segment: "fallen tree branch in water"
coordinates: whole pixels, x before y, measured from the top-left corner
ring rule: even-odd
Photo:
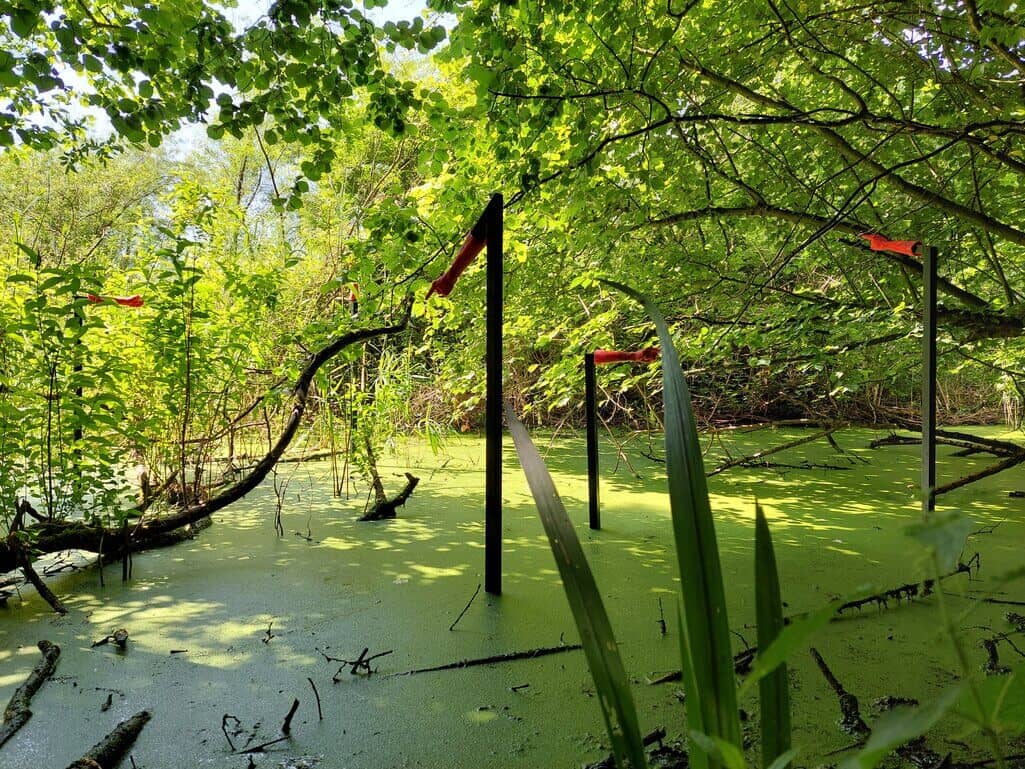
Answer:
[[[908,583],[900,586],[844,603],[837,608],[837,616],[850,609],[860,609],[866,605],[873,604],[877,605],[880,609],[889,607],[889,601],[894,600],[898,602],[911,600],[915,598],[928,596],[933,592],[936,582],[932,577],[921,582]],[[975,553],[966,563],[959,563],[955,569],[939,578],[941,580],[965,573],[971,575],[974,567],[977,573],[980,563],[979,553]]]
[[[292,389],[292,410],[276,442],[244,478],[216,496],[172,514],[147,520],[136,528],[127,542],[123,540],[121,526],[110,528],[83,521],[58,520],[39,522],[22,529],[33,544],[33,555],[75,549],[104,554],[105,559],[112,561],[130,552],[148,549],[159,537],[201,520],[239,500],[262,483],[293,440],[305,412],[313,378],[323,365],[350,346],[378,337],[397,334],[407,327],[411,306],[407,304],[399,321],[392,325],[354,330],[341,335],[321,349],[308,357]],[[20,567],[17,544],[0,539],[0,574]]]
[[[784,443],[777,446],[735,459],[727,461],[710,471],[706,472],[706,477],[712,477],[734,467],[746,465],[756,462],[766,457],[825,437],[838,430],[841,426],[834,426],[807,436]]]
[[[143,710],[117,725],[113,730],[82,757],[69,765],[68,769],[114,769],[134,743],[142,729],[151,717],[150,712]]]
[[[436,666],[409,670],[403,672],[390,674],[384,677],[406,676],[415,674],[465,668],[511,661],[527,659],[534,659],[554,654],[582,649],[581,644],[570,644],[553,647],[544,647],[523,651],[496,655],[480,658],[463,660]]]
[[[30,705],[32,698],[45,681],[53,674],[60,654],[60,647],[46,640],[40,640],[37,645],[43,657],[36,665],[24,682],[13,694],[4,712],[3,722],[0,726],[0,747],[4,744],[26,724],[32,715]]]

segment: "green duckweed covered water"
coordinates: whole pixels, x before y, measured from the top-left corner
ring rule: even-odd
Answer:
[[[35,643],[45,637],[63,648],[56,676],[35,695],[32,721],[0,751],[3,769],[63,768],[121,720],[144,707],[154,714],[131,753],[139,769],[248,766],[248,757],[232,754],[220,725],[226,713],[240,721],[235,746],[275,739],[293,698],[301,700],[289,740],[252,757],[259,768],[295,765],[369,769],[402,767],[577,767],[606,754],[600,714],[582,652],[468,669],[390,677],[393,672],[578,640],[556,569],[510,445],[505,454],[505,578],[501,599],[480,594],[452,632],[448,629],[482,580],[483,441],[459,436],[436,455],[419,443],[404,444],[387,460],[386,479],[397,489],[407,468],[423,479],[397,521],[357,523],[363,500],[333,500],[327,463],[282,466],[280,478],[292,476],[283,513],[284,538],[274,536],[274,494],[268,483],[224,512],[194,542],[135,556],[133,582],[121,584],[120,569],[108,568],[105,589],[93,568],[64,575],[52,583],[72,611],[59,619],[33,594],[0,611],[0,702],[5,702],[39,658]],[[918,447],[866,448],[876,433],[846,430],[837,439],[853,456],[839,456],[822,440],[771,457],[781,463],[821,462],[850,467],[844,470],[733,469],[709,481],[737,650],[753,638],[753,501],[756,496],[770,518],[788,610],[799,613],[872,585],[882,590],[922,578],[921,551],[901,530],[918,518]],[[675,633],[676,569],[662,466],[642,456],[648,442],[629,442],[625,450],[637,477],[603,437],[602,532],[588,531],[583,436],[538,437],[593,568],[631,675],[644,732],[664,725],[672,738],[682,735],[684,709],[675,694],[680,684],[647,685],[645,679],[679,667]],[[958,667],[933,597],[880,612],[871,608],[826,628],[813,643],[870,717],[874,699],[892,694],[926,701],[958,678]],[[983,565],[977,580],[957,575],[945,584],[958,615],[973,607],[961,630],[974,665],[986,661],[979,640],[1002,630],[1005,607],[973,601],[993,588],[992,578],[1025,561],[1025,500],[1007,498],[1008,491],[1025,488],[1020,467],[941,497],[939,507],[960,509],[991,531],[968,540]],[[831,752],[853,741],[839,731],[837,701],[805,650],[792,659],[795,743],[802,747],[800,766],[837,762]],[[801,431],[733,433],[711,444],[707,464],[781,443]],[[364,649],[393,652],[377,660],[373,677],[343,674],[321,654],[352,660]],[[984,467],[992,457],[953,458],[953,449],[939,447],[940,483]],[[979,753],[976,741],[960,742],[956,726],[946,721],[933,736],[934,749],[964,757]],[[120,626],[131,633],[127,652],[90,644]],[[1005,600],[1025,600],[1025,585],[1002,588]],[[662,597],[670,634],[660,635],[658,597]],[[307,676],[315,682],[323,705],[321,722]],[[755,726],[756,702],[743,702]]]

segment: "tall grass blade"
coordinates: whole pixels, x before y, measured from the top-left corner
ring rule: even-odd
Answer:
[[[617,766],[621,769],[645,769],[646,759],[635,704],[609,620],[592,574],[571,522],[559,497],[550,474],[524,427],[519,421],[511,407],[507,403],[506,412],[509,429],[551,547],[578,630],[598,696]]]
[[[667,325],[660,311],[650,300],[627,286],[610,281],[603,282],[640,302],[655,325],[661,343],[665,412],[666,467],[672,517],[683,599],[686,645],[690,658],[682,663],[693,671],[691,691],[687,691],[689,729],[740,746],[741,738],[726,602],[716,538],[699,444],[689,393]]]
[[[784,626],[778,575],[770,531],[762,508],[756,502],[755,549],[755,589],[758,649],[765,650],[777,639]],[[780,756],[788,752],[791,747],[791,719],[787,671],[787,666],[783,662],[759,681],[761,722],[761,755],[762,767],[766,769]]]

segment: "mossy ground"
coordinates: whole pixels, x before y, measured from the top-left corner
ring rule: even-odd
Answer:
[[[254,758],[257,766],[278,767],[286,758],[306,756],[324,767],[577,767],[604,754],[601,715],[581,652],[484,667],[397,677],[387,674],[448,662],[571,642],[577,637],[551,555],[510,445],[505,454],[505,578],[502,598],[479,595],[453,632],[448,629],[482,579],[483,444],[478,437],[451,438],[438,456],[418,442],[404,444],[387,460],[386,477],[398,489],[408,468],[423,481],[396,521],[356,523],[363,501],[333,499],[325,462],[281,467],[282,478],[292,474],[284,509],[285,538],[273,532],[274,495],[268,484],[216,517],[213,526],[185,545],[135,556],[133,582],[121,584],[119,568],[108,568],[105,589],[92,568],[55,581],[72,613],[57,619],[36,596],[15,600],[0,615],[0,701],[4,703],[38,658],[34,642],[45,637],[63,646],[57,677],[42,688],[33,703],[34,718],[0,753],[0,765],[16,769],[65,766],[127,715],[146,707],[155,714],[132,752],[139,769],[190,766],[247,767],[247,757],[232,754],[221,731],[222,716],[230,713],[258,743],[275,738],[294,696],[302,701],[289,740]],[[837,435],[849,458],[820,441],[771,457],[780,463],[818,462],[846,466],[846,470],[733,469],[709,481],[737,649],[753,638],[753,503],[756,496],[770,518],[788,610],[798,612],[874,587],[884,589],[924,577],[921,552],[902,530],[918,518],[918,447],[867,448],[872,432],[848,430]],[[683,731],[683,710],[671,684],[648,686],[644,677],[679,668],[678,644],[673,631],[677,582],[663,467],[642,456],[648,441],[623,437],[633,473],[603,435],[602,531],[588,531],[582,435],[537,436],[592,565],[621,645],[645,731],[664,725],[672,738]],[[928,700],[961,675],[934,597],[880,611],[869,609],[827,627],[813,642],[870,717],[870,701],[888,694]],[[978,580],[957,576],[944,583],[955,613],[976,609],[961,622],[963,639],[977,669],[986,659],[978,641],[1004,629],[1004,607],[975,600],[993,588],[993,578],[1025,561],[1025,500],[1008,498],[1007,491],[1025,489],[1025,472],[1015,469],[940,498],[940,507],[960,509],[993,532],[972,537],[967,548],[982,555]],[[801,765],[835,762],[827,754],[852,742],[837,729],[837,701],[805,651],[793,659],[795,745],[802,746]],[[709,443],[708,467],[728,452],[735,457],[800,436],[800,430],[731,432]],[[389,650],[373,676],[333,675],[338,668],[319,652],[353,660],[365,646],[373,653]],[[956,458],[941,446],[938,471],[942,482],[983,467],[991,457]],[[970,756],[978,744],[957,741],[957,727],[947,721],[933,737],[937,751]],[[131,633],[126,653],[90,644],[120,626]],[[1005,600],[1025,600],[1025,584],[1002,588]],[[319,689],[325,719],[318,721],[309,676]],[[671,631],[659,633],[659,596]],[[758,707],[743,702],[755,721]]]

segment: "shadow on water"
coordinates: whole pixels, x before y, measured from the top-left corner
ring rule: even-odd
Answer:
[[[256,765],[276,766],[284,756],[323,757],[323,767],[469,766],[576,766],[601,754],[601,720],[582,654],[571,652],[524,662],[388,679],[387,673],[577,640],[549,548],[510,445],[505,451],[503,597],[478,596],[453,632],[448,629],[483,578],[483,450],[479,439],[460,436],[437,457],[415,442],[403,445],[382,469],[395,490],[407,468],[423,479],[397,520],[358,524],[364,499],[332,499],[329,467],[320,462],[279,471],[290,480],[283,507],[284,538],[273,536],[274,495],[268,484],[216,517],[216,524],[183,546],[137,555],[131,584],[108,568],[106,589],[92,569],[65,576],[56,585],[73,612],[57,620],[34,595],[0,613],[0,701],[5,701],[37,659],[34,641],[46,637],[64,646],[57,679],[43,687],[33,704],[34,718],[0,753],[0,760],[14,769],[66,765],[126,715],[146,706],[155,712],[134,751],[140,767],[246,766],[246,759],[230,754],[219,724],[227,712],[263,740],[275,738],[293,696],[301,700],[291,740]],[[753,639],[753,500],[757,497],[771,518],[786,600],[793,612],[809,609],[870,583],[885,589],[921,577],[915,549],[901,530],[918,516],[916,447],[865,448],[874,433],[848,430],[838,440],[855,456],[848,471],[734,469],[709,480],[734,630]],[[678,667],[677,640],[659,633],[658,597],[672,629],[677,580],[663,466],[631,454],[639,479],[603,445],[602,531],[588,530],[583,438],[546,440],[548,461],[594,570],[635,685],[643,727],[682,733],[683,711],[670,686],[646,686],[642,677]],[[866,701],[888,694],[929,697],[946,685],[957,668],[931,599],[829,626],[816,643],[846,685]],[[1007,489],[1023,487],[1014,470],[940,499],[997,530],[970,541],[983,555],[981,580],[951,579],[950,589],[980,595],[994,575],[1018,565],[1025,534],[1023,503],[1005,498]],[[835,726],[835,702],[813,665],[801,655],[793,661],[796,739],[812,758],[845,743]],[[733,435],[710,450],[706,466],[788,440],[800,433],[778,431]],[[390,650],[370,678],[342,673],[323,654],[353,660],[365,646],[373,653]],[[780,463],[847,463],[823,441],[773,456]],[[1000,622],[999,608],[982,604],[965,632],[972,645]],[[949,479],[986,465],[986,458],[956,459],[941,447],[939,476]],[[118,626],[131,633],[127,653],[89,645]],[[308,675],[322,698],[324,721],[318,721]]]

